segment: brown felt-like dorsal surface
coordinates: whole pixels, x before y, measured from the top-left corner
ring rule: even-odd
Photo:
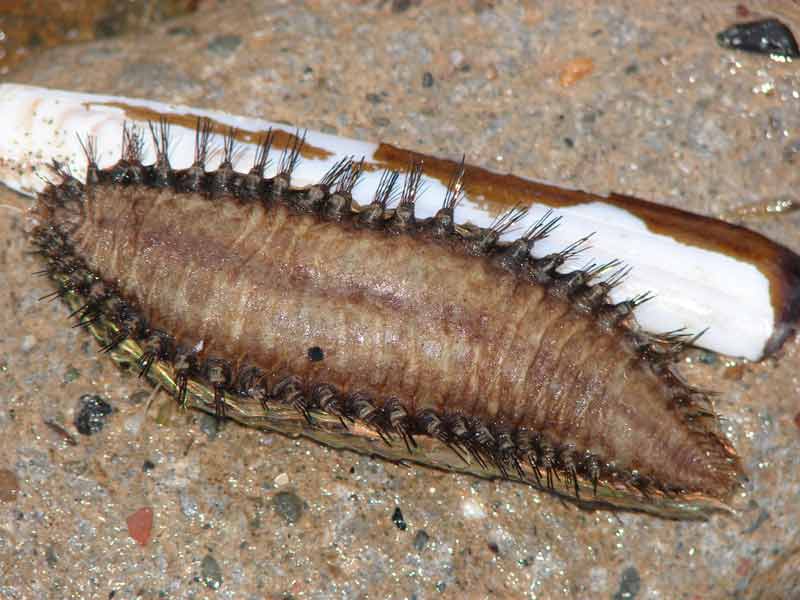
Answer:
[[[103,172],[90,165],[86,186],[67,176],[39,197],[40,226],[34,236],[59,284],[86,299],[78,317],[113,321],[120,333],[110,346],[130,337],[143,343],[142,371],[158,360],[172,363],[178,381],[201,380],[214,389],[223,415],[225,394],[257,394],[262,404],[291,403],[313,424],[310,411],[328,412],[413,442],[415,436],[431,436],[480,462],[494,463],[505,473],[529,464],[535,477],[552,488],[554,477],[578,484],[578,479],[629,486],[640,493],[699,494],[725,500],[733,491],[740,467],[731,447],[717,431],[707,395],[684,384],[671,366],[686,339],[680,336],[657,339],[638,331],[630,313],[646,296],[616,305],[606,303],[607,293],[626,272],[615,263],[562,274],[558,268],[581,248],[579,243],[558,254],[533,260],[529,249],[557,223],[546,217],[513,244],[498,244],[498,237],[518,220],[523,211],[513,210],[487,229],[456,226],[453,217],[462,181],[455,176],[443,209],[433,218],[418,222],[413,211],[421,170],[418,164],[404,183],[392,171],[385,174],[372,205],[353,207],[350,194],[360,175],[360,164],[349,160],[338,162],[318,185],[300,190],[290,187],[299,146],[283,153],[276,178],[263,179],[268,140],[249,175],[232,170],[233,136],[229,136],[222,165],[208,174],[204,167],[209,132],[200,124],[195,166],[179,172],[169,168],[166,132],[154,135],[160,155],[155,165],[141,165],[141,140],[129,130],[121,162]]]

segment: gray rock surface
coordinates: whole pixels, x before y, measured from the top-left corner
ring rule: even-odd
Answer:
[[[50,291],[45,281],[31,276],[38,263],[26,253],[21,214],[0,207],[0,471],[0,580],[0,597],[7,598],[216,598],[668,598],[791,597],[800,531],[800,354],[794,341],[778,359],[752,366],[694,356],[681,367],[691,382],[721,391],[717,407],[750,475],[736,515],[699,523],[669,522],[642,515],[581,511],[527,487],[375,462],[367,458],[228,425],[211,436],[196,415],[183,414],[163,395],[148,406],[141,381],[115,370],[83,332],[69,328],[64,307],[34,300]],[[797,196],[798,171],[793,149],[800,134],[798,65],[721,49],[713,36],[737,19],[734,3],[661,1],[587,3],[577,0],[520,5],[514,2],[252,2],[202,4],[198,13],[141,34],[49,50],[7,77],[16,82],[173,101],[277,120],[352,137],[383,141],[478,164],[600,192],[611,189],[708,214],[719,214],[742,203]],[[44,421],[72,424],[79,397],[98,393],[115,408],[101,431],[72,444]],[[797,215],[750,222],[751,226],[800,251]],[[136,544],[127,531],[125,518],[144,505],[154,509],[153,535],[146,547]],[[800,31],[800,15],[790,2],[765,2],[758,6]],[[591,58],[592,72],[572,82],[563,72],[576,58]],[[286,517],[286,493],[298,499],[302,518]],[[0,204],[22,207],[29,201],[2,189]],[[399,506],[408,527],[400,531],[390,517]]]

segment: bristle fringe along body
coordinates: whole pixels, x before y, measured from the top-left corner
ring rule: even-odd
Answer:
[[[536,259],[530,250],[554,231],[562,217],[547,213],[511,243],[500,239],[526,216],[525,207],[514,207],[485,228],[457,223],[457,214],[465,183],[464,163],[453,173],[440,211],[425,219],[415,213],[425,166],[413,161],[404,176],[394,169],[383,172],[372,201],[362,207],[351,196],[364,172],[364,160],[347,156],[333,165],[315,185],[296,188],[291,177],[302,158],[303,135],[298,132],[280,155],[274,177],[264,178],[274,139],[271,131],[262,139],[249,172],[234,170],[237,132],[229,129],[222,140],[219,167],[207,170],[215,134],[207,118],[197,123],[193,164],[177,171],[171,167],[168,123],[150,123],[148,138],[140,128],[124,127],[120,161],[100,170],[94,138],[81,139],[89,167],[83,184],[58,164],[53,167],[59,180],[39,195],[33,242],[56,288],[52,296],[64,298],[78,326],[88,329],[113,358],[174,395],[178,403],[256,427],[382,457],[477,475],[523,482],[587,506],[604,506],[643,511],[670,518],[703,518],[715,510],[725,510],[741,472],[737,456],[718,428],[709,395],[685,384],[673,365],[694,338],[683,330],[655,336],[640,331],[631,314],[649,295],[611,303],[609,294],[630,272],[616,259],[571,270],[564,268],[588,248],[588,237]],[[149,165],[141,162],[148,140],[155,160]],[[149,247],[125,242],[132,234]]]

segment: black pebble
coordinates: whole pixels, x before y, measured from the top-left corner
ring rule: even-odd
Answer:
[[[425,72],[423,75],[422,82],[422,86],[425,88],[430,88],[432,87],[434,83],[434,78],[431,72]]]
[[[145,460],[142,466],[142,470],[146,472],[153,470],[155,468],[155,464],[151,461],[149,460]]]
[[[401,509],[398,507],[396,507],[392,515],[392,520],[396,527],[402,531],[404,531],[407,529],[407,525],[404,519]]]
[[[112,413],[112,407],[101,396],[87,394],[80,397],[79,402],[79,408],[75,419],[74,424],[78,432],[83,435],[92,435],[101,431],[105,423],[105,418]]]
[[[308,349],[308,357],[310,361],[314,362],[318,362],[324,359],[324,353],[322,349],[317,346],[313,346]]]
[[[717,41],[723,47],[756,53],[774,55],[792,58],[800,58],[800,52],[797,43],[790,29],[783,23],[777,19],[772,18],[747,23],[737,24],[717,34]]]

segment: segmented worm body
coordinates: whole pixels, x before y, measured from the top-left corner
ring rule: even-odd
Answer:
[[[547,214],[510,244],[498,241],[526,212],[513,208],[487,228],[458,225],[455,214],[464,182],[462,169],[451,179],[442,208],[431,218],[417,218],[414,209],[424,164],[410,164],[405,177],[386,170],[371,203],[360,206],[351,199],[364,167],[357,159],[341,159],[315,186],[292,187],[292,174],[300,157],[302,140],[298,135],[282,152],[275,177],[264,178],[273,136],[265,136],[249,173],[234,171],[235,131],[226,136],[220,167],[206,171],[211,125],[198,122],[194,165],[177,171],[170,166],[167,123],[150,127],[157,160],[142,164],[143,134],[126,128],[121,161],[107,169],[98,168],[92,139],[84,140],[89,165],[84,184],[56,164],[61,180],[38,195],[34,241],[47,262],[47,271],[81,323],[88,327],[118,362],[131,364],[187,404],[249,424],[371,454],[485,476],[520,480],[587,504],[602,503],[674,517],[698,517],[726,505],[741,470],[733,449],[717,429],[710,400],[704,392],[686,385],[673,366],[689,338],[683,335],[650,336],[639,329],[631,313],[647,296],[611,304],[607,294],[627,273],[616,261],[564,273],[563,265],[581,251],[586,239],[541,258],[532,258],[531,247],[551,233],[559,220]]]

